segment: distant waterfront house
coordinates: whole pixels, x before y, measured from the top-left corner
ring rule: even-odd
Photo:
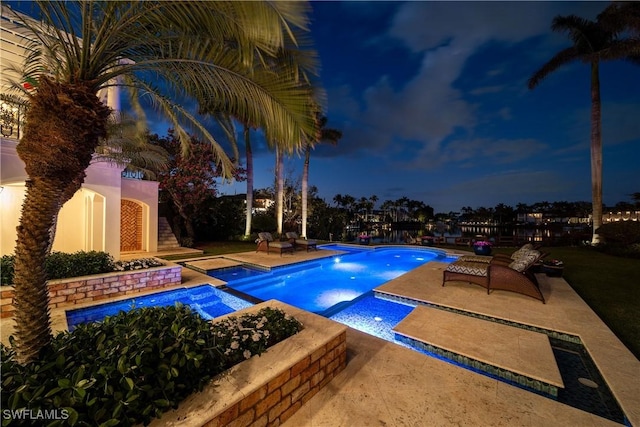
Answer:
[[[158,250],[158,182],[144,180],[130,174],[123,176],[124,168],[115,164],[95,161],[86,170],[87,176],[81,189],[63,207],[59,216],[53,250],[68,252],[96,250],[109,252],[114,258],[119,259],[121,253],[130,251],[153,252]],[[0,255],[13,254],[16,241],[16,228],[18,224],[25,192],[25,183],[28,178],[22,161],[15,150],[21,134],[21,121],[27,104],[14,95],[8,95],[8,81],[20,79],[10,68],[23,64],[28,40],[21,26],[7,17],[2,5],[0,48],[1,67],[0,96],[0,162]],[[98,96],[115,111],[119,111],[119,93],[117,87],[111,87]],[[28,82],[23,85],[28,89]]]
[[[623,211],[607,211],[606,208],[604,213],[603,211],[603,223],[611,222],[624,221],[630,220],[633,221],[640,221],[640,210],[636,210],[632,211],[633,210]]]

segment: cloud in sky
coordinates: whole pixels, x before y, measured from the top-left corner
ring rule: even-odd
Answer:
[[[321,196],[330,202],[335,194],[350,194],[356,197],[377,195],[381,201],[404,196],[430,204],[438,211],[459,210],[461,206],[494,206],[498,203],[531,203],[542,200],[588,200],[590,196],[589,148],[590,128],[589,74],[587,65],[578,63],[558,69],[532,92],[525,84],[533,72],[569,43],[566,35],[551,33],[550,26],[553,16],[575,14],[592,19],[608,4],[604,2],[401,2],[350,1],[344,2],[312,2],[313,14],[312,32],[322,61],[321,79],[328,95],[328,126],[342,130],[343,137],[336,146],[318,146],[312,154],[309,184],[318,186]],[[640,127],[636,119],[640,113],[638,86],[619,78],[621,68],[626,78],[637,74],[637,69],[618,65],[601,67],[603,130],[605,151],[605,173],[605,204],[624,200],[624,194],[639,190],[627,184],[624,189],[618,185],[623,177],[636,176],[629,170],[630,148],[640,143]],[[254,153],[256,161],[256,189],[273,185],[273,155],[256,134]],[[300,173],[302,160],[294,158],[288,161]]]
[[[453,135],[456,130],[472,131],[479,121],[477,108],[455,84],[469,59],[488,41],[515,43],[540,34],[547,27],[554,12],[544,4],[536,3],[473,2],[459,4],[460,8],[447,2],[409,2],[402,5],[393,18],[387,36],[398,39],[412,51],[421,53],[423,57],[421,66],[414,78],[398,91],[394,91],[386,77],[381,78],[374,86],[368,88],[363,96],[365,107],[360,113],[359,122],[365,124],[366,130],[354,129],[353,140],[367,140],[367,148],[387,146],[394,135],[419,145],[420,149],[412,163],[419,165],[429,159],[432,165],[434,157],[439,162],[458,159],[462,149],[458,141],[453,141],[451,147],[446,146],[445,139]],[[504,91],[504,85],[478,86],[471,90],[470,95],[482,95]],[[502,108],[499,115],[504,121],[511,117],[508,109]],[[521,141],[517,139],[511,142],[500,141],[509,145],[517,145]],[[501,70],[493,69],[491,74],[498,75],[503,74]],[[523,23],[522,16],[528,17]]]

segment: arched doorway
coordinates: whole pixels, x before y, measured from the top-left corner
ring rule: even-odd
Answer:
[[[143,242],[143,209],[142,205],[130,200],[123,200],[121,202],[121,223],[120,248],[121,252],[141,251]]]

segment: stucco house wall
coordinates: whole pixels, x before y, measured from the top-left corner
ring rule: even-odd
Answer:
[[[116,259],[120,259],[121,243],[121,205],[124,198],[142,207],[142,251],[157,251],[158,225],[158,182],[122,178],[123,166],[105,162],[93,162],[86,171],[86,179],[81,189],[62,208],[59,215],[53,247],[54,251],[73,252],[80,250],[95,250],[108,252]],[[0,141],[0,255],[12,254],[15,248],[16,232],[25,193],[25,181],[28,177],[24,168],[24,164],[17,154],[16,149],[21,130],[14,115],[11,125],[12,132],[8,132],[9,127],[4,127]],[[29,39],[23,28],[6,13],[6,8],[3,4],[0,19],[0,63],[1,69],[0,94],[9,94],[11,80],[20,82],[20,76],[12,71],[12,67],[20,67],[25,57]],[[115,112],[120,110],[120,96],[118,87],[111,86],[98,94],[99,98]],[[2,100],[0,106],[4,125],[4,116],[16,114],[15,105]]]

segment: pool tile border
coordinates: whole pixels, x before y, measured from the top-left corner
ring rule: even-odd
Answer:
[[[544,334],[550,337],[576,344],[584,345],[579,336],[539,327],[499,318],[445,306],[428,302],[400,296],[374,290],[374,295],[378,298],[390,301],[414,306],[418,305],[422,305],[451,312],[457,314],[463,315],[502,324]]]
[[[394,334],[395,339],[421,351],[433,355],[450,363],[453,363],[462,367],[491,377],[498,378],[509,384],[511,384],[553,399],[558,397],[558,387],[551,384],[486,363],[421,341],[398,333]]]

